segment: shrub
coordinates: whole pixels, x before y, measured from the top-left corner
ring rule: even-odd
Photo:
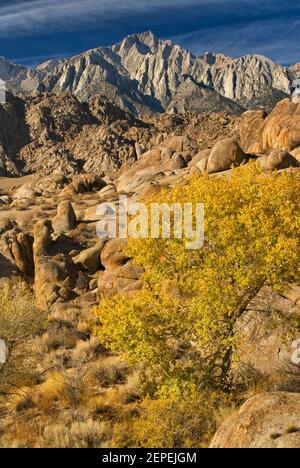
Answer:
[[[99,342],[95,337],[90,337],[92,338],[88,341],[79,341],[73,351],[72,355],[72,359],[74,363],[75,364],[86,363],[98,357],[101,352],[101,348]]]
[[[220,394],[201,394],[193,395],[189,392],[182,395],[170,395],[155,399],[146,398],[140,404],[132,405],[128,408],[120,422],[114,425],[113,432],[113,439],[110,443],[112,447],[157,448],[184,448],[188,447],[201,448],[207,447],[217,427],[217,413],[220,405],[227,405],[230,403]]]
[[[65,376],[57,372],[51,372],[48,376],[44,383],[35,388],[32,397],[35,405],[43,412],[51,410],[59,403],[62,407],[70,404],[70,395],[68,389],[67,382]]]
[[[34,373],[33,365],[30,358],[30,340],[35,336],[42,331],[45,317],[42,313],[35,308],[33,296],[26,284],[17,280],[4,282],[0,286],[0,337],[6,344],[8,351],[7,361],[4,365],[0,366],[0,391],[5,392],[14,390],[19,386],[30,384]]]
[[[114,385],[118,385],[123,384],[126,380],[126,376],[128,369],[128,365],[117,357],[109,357],[97,362],[92,370],[92,375],[94,382],[98,384],[101,387],[106,388]]]
[[[43,432],[43,437],[41,438],[39,446],[47,448],[99,448],[109,435],[109,430],[107,424],[89,419],[90,420],[79,422],[73,422],[70,427],[63,424],[50,425],[45,428]]]

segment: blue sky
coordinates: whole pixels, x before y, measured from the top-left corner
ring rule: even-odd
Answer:
[[[277,62],[285,64],[300,62],[300,0],[292,4],[278,0],[118,0],[0,0],[0,55],[21,64],[32,66],[47,59],[74,55],[87,49],[119,42],[125,35],[151,30],[159,37],[171,39],[187,48],[197,56],[206,51],[221,52],[235,57],[252,53],[256,53],[268,56]]]

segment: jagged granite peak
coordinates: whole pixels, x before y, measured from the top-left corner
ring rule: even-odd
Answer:
[[[300,77],[300,62],[295,64],[291,67],[291,70],[293,74],[294,74],[295,78],[299,79]]]
[[[226,111],[231,114],[240,114],[245,110],[240,105],[216,92],[214,89],[207,86],[202,83],[198,83],[190,76],[186,76],[184,82],[179,87],[175,93],[170,104],[167,108],[167,112],[172,113],[186,113],[190,112],[195,114]]]
[[[0,78],[5,81],[8,81],[14,78],[23,73],[25,75],[27,74],[27,70],[26,68],[8,61],[5,57],[0,57]]]
[[[280,100],[290,95],[291,82],[298,76],[299,63],[290,68],[275,64],[272,60],[260,55],[247,55],[236,59],[220,54],[208,53],[196,58],[192,53],[168,40],[159,39],[149,30],[143,33],[130,35],[117,44],[111,46],[99,47],[67,59],[48,61],[32,70],[15,65],[0,61],[0,77],[8,82],[8,88],[14,92],[21,92],[35,90],[49,92],[70,92],[83,101],[87,101],[92,95],[103,94],[122,109],[136,115],[159,112],[180,107],[188,110],[188,102],[193,102],[193,109],[202,108],[201,104],[194,106],[196,97],[206,99],[207,93],[199,93],[195,87],[192,92],[193,98],[189,99],[190,87],[185,84],[187,76],[203,89],[207,87],[228,100],[217,99],[219,111],[223,103],[227,111],[229,105],[236,109],[235,104],[243,108],[265,108],[269,111]],[[183,105],[178,106],[178,97]],[[185,88],[188,94],[183,96]]]
[[[65,63],[67,59],[61,58],[63,59],[49,59],[49,60],[38,65],[36,68],[37,71],[44,74],[46,73],[53,72],[55,68]]]
[[[133,46],[143,46],[144,52],[147,53],[151,52],[154,53],[156,52],[160,41],[151,31],[147,31],[142,33],[130,35],[125,38],[117,44],[111,47],[117,53],[122,50],[126,50],[131,48]]]
[[[206,53],[200,56],[199,58],[201,59],[209,65],[216,65],[221,66],[226,64],[231,63],[235,60],[234,59],[226,55],[222,54],[217,54],[213,52],[206,52]]]
[[[7,90],[15,94],[23,92],[28,92],[36,90],[40,82],[42,82],[45,77],[48,70],[45,70],[45,72],[39,71],[39,69],[30,69],[10,61],[1,56],[0,61],[0,79],[4,81],[6,85]]]
[[[150,97],[164,109],[165,109],[180,85],[184,80],[183,75],[191,74],[195,58],[192,54],[181,47],[172,43],[171,41],[165,41],[155,38],[152,33],[147,33],[130,37],[128,43],[126,38],[120,45],[113,46],[112,49],[120,58],[122,67],[126,70],[131,80],[133,80],[138,83],[138,90],[145,95]]]
[[[208,81],[219,93],[247,108],[263,107],[272,108],[277,102],[290,94],[291,73],[286,67],[276,64],[266,57],[259,55],[247,55],[236,59],[221,67],[215,66],[211,66],[209,70],[211,77]]]

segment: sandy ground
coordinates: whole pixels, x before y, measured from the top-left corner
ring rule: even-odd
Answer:
[[[0,177],[0,191],[8,191],[12,189],[13,188],[17,188],[32,180],[32,178],[35,176],[31,175],[27,175],[29,176],[25,176],[17,178]]]

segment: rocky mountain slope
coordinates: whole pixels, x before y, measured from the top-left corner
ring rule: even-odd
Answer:
[[[0,78],[7,81],[8,88],[14,92],[34,90],[53,92],[66,91],[72,93],[82,101],[86,101],[95,94],[103,94],[123,109],[137,115],[153,112],[175,112],[190,111],[195,112],[229,110],[234,113],[240,112],[242,108],[273,108],[278,101],[290,94],[291,83],[298,75],[300,69],[296,66],[289,68],[275,64],[269,59],[259,55],[247,56],[235,59],[219,54],[206,54],[200,57],[196,57],[188,51],[172,42],[158,39],[150,31],[145,33],[129,36],[119,43],[110,47],[101,47],[91,50],[69,59],[49,61],[32,70],[12,64],[1,58],[0,63]]]
[[[97,95],[90,98],[88,102],[82,103],[73,95],[66,93],[46,94],[16,97],[8,95],[7,103],[0,107],[0,176],[12,176],[29,174],[34,172],[46,174],[59,173],[66,176],[73,175],[82,171],[89,172],[94,171],[98,173],[116,171],[125,163],[132,164],[159,141],[171,136],[175,133],[188,134],[199,140],[200,148],[212,143],[217,134],[231,135],[226,132],[226,127],[233,128],[239,116],[218,114],[196,116],[192,114],[177,116],[159,114],[149,118],[138,119],[111,103],[105,96]]]

